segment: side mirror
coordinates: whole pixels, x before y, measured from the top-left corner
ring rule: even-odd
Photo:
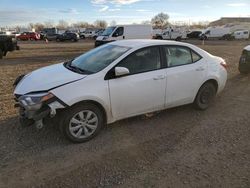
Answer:
[[[123,67],[115,67],[115,76],[118,77],[124,76],[130,74],[129,70],[127,68]]]

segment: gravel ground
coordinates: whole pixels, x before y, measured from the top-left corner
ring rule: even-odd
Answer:
[[[94,139],[87,143],[81,144],[72,144],[64,139],[54,127],[50,126],[40,130],[30,127],[23,128],[19,126],[16,111],[13,107],[12,92],[12,83],[16,76],[22,73],[30,71],[39,67],[69,59],[91,48],[94,44],[88,41],[76,43],[53,43],[45,44],[41,42],[37,44],[26,42],[21,43],[21,52],[10,53],[8,57],[0,61],[0,144],[0,187],[111,187],[250,187],[250,75],[239,75],[237,68],[241,50],[250,42],[241,42],[209,41],[204,45],[200,45],[201,41],[191,41],[215,55],[225,58],[229,65],[229,80],[223,93],[218,96],[214,104],[208,110],[203,112],[194,110],[191,105],[170,109],[156,114],[150,118],[140,116],[117,122],[108,126]]]

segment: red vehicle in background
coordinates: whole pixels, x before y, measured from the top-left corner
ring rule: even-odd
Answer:
[[[19,40],[40,40],[40,34],[39,34],[35,32],[25,32],[16,37],[18,41]]]

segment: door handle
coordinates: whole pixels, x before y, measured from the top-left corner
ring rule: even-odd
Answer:
[[[165,76],[164,75],[160,75],[158,76],[153,78],[153,80],[160,80],[165,79]]]
[[[197,71],[202,71],[206,70],[202,67],[200,67],[195,70]]]

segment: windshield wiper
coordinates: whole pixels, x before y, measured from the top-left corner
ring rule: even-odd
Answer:
[[[72,59],[72,60],[65,63],[66,67],[71,70],[78,73],[85,74],[92,74],[93,72],[86,70],[79,68],[81,67],[74,66],[72,65],[72,61],[75,59]]]

